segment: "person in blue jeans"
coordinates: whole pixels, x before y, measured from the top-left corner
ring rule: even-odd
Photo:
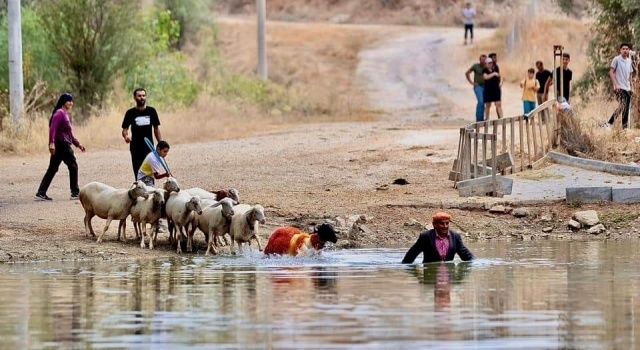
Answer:
[[[484,100],[483,96],[484,92],[484,82],[483,71],[485,67],[485,63],[487,56],[483,54],[479,58],[479,63],[474,64],[466,71],[465,75],[467,80],[473,87],[475,95],[477,100],[476,111],[476,122],[484,121]],[[472,72],[474,75],[472,80],[470,76]]]

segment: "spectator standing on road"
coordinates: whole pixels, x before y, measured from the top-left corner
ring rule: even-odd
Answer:
[[[570,88],[572,77],[572,71],[568,67],[570,60],[570,54],[566,52],[562,54],[562,62],[561,67],[556,67],[556,78],[559,82],[562,77],[562,83],[563,87],[561,92],[559,85],[561,83],[556,84],[556,95],[559,101],[561,96],[565,98],[568,103],[570,103]],[[547,80],[547,85],[546,89],[548,90],[548,86],[552,85],[554,84],[553,79]]]
[[[474,64],[466,71],[465,75],[468,82],[473,86],[475,95],[477,100],[476,111],[476,122],[484,121],[484,100],[483,96],[484,92],[484,81],[483,72],[487,56],[483,54],[479,58],[479,62]],[[474,76],[472,81],[470,76],[472,72]]]
[[[473,44],[474,32],[473,34],[474,24],[474,19],[476,15],[476,10],[472,7],[471,3],[466,3],[466,7],[462,11],[463,16],[464,28],[464,45],[468,44],[467,43],[467,38],[468,32],[470,35],[470,43]]]
[[[494,62],[490,57],[485,60],[486,65],[483,71],[484,85],[484,92],[483,96],[485,105],[485,121],[490,120],[490,114],[491,104],[494,103],[496,107],[497,114],[499,119],[502,118],[501,97],[501,91],[500,87],[501,83],[501,77],[499,72],[496,68]]]
[[[85,149],[75,137],[73,133],[71,120],[69,114],[74,104],[72,95],[65,93],[60,96],[53,110],[49,123],[49,142],[50,162],[47,170],[42,180],[35,196],[37,200],[53,200],[46,193],[53,179],[59,168],[61,161],[67,165],[69,172],[71,199],[78,199],[79,192],[78,177],[78,166],[71,146],[74,145],[85,153]]]
[[[547,82],[552,78],[552,74],[549,70],[545,69],[542,61],[537,61],[536,64],[537,71],[535,77],[540,87],[538,90],[536,95],[538,104],[542,104],[548,100],[548,87]]]
[[[619,46],[619,55],[614,58],[611,63],[609,74],[619,105],[608,121],[608,125],[612,126],[616,118],[622,113],[622,127],[627,129],[630,105],[632,92],[631,87],[631,76],[636,73],[630,54],[632,48],[630,44],[625,43]]]
[[[536,108],[536,93],[540,88],[539,82],[534,78],[535,71],[532,67],[527,71],[527,75],[520,83],[520,87],[524,90],[522,95],[524,114],[527,115]]]
[[[126,143],[130,144],[130,149],[134,179],[136,179],[141,165],[145,158],[151,152],[144,140],[146,136],[153,143],[152,129],[157,142],[162,140],[160,129],[160,123],[158,115],[154,108],[146,105],[146,92],[143,88],[138,88],[133,91],[133,96],[136,102],[136,106],[128,110],[125,114],[122,124],[122,136]],[[129,136],[129,128],[131,128],[131,136]]]

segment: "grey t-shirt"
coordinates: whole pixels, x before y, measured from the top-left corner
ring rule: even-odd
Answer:
[[[476,16],[476,12],[475,9],[471,8],[464,8],[463,11],[463,23],[466,25],[473,25],[474,23],[474,17]]]
[[[612,60],[611,67],[615,72],[616,79],[621,89],[627,91],[631,91],[630,78],[634,70],[631,58],[624,59],[620,54]]]

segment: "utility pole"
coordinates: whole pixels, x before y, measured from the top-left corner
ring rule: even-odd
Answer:
[[[14,128],[19,128],[23,120],[24,96],[23,73],[22,50],[21,19],[21,5],[20,0],[7,0],[8,10],[8,35],[9,63],[10,103],[10,113],[12,117]]]
[[[260,79],[264,81],[268,80],[267,56],[266,55],[266,39],[265,41],[266,33],[266,0],[256,0],[257,14],[257,31],[258,53],[258,63],[257,72]]]

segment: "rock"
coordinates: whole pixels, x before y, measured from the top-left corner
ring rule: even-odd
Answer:
[[[599,224],[592,227],[587,231],[589,234],[593,234],[595,235],[600,234],[606,231],[606,229],[603,224]]]
[[[542,215],[540,219],[543,222],[551,222],[552,220],[552,216],[547,214],[543,215]]]
[[[409,183],[406,179],[402,178],[398,178],[393,181],[394,186],[395,185],[408,185]]]
[[[356,248],[357,246],[354,242],[344,239],[346,240],[339,240],[335,245],[336,248],[341,249],[347,249]]]
[[[574,231],[580,230],[582,226],[581,223],[575,220],[571,219],[570,221],[569,219],[568,225],[569,229],[573,230]]]
[[[423,228],[425,226],[415,219],[410,219],[409,221],[404,223],[404,226],[411,227]]]
[[[513,216],[520,218],[529,216],[530,214],[529,210],[526,208],[517,208],[512,211]]]
[[[506,210],[505,206],[501,205],[496,205],[492,207],[489,210],[490,213],[505,213],[506,211]]]
[[[579,222],[583,225],[591,227],[596,225],[600,222],[599,219],[597,212],[594,210],[588,210],[586,211],[582,211],[574,213],[572,217],[575,220]]]
[[[346,220],[344,218],[340,217],[336,217],[335,219],[336,227],[339,228],[346,227]]]
[[[553,231],[553,227],[544,227],[542,230],[542,232],[547,233],[549,233]]]

